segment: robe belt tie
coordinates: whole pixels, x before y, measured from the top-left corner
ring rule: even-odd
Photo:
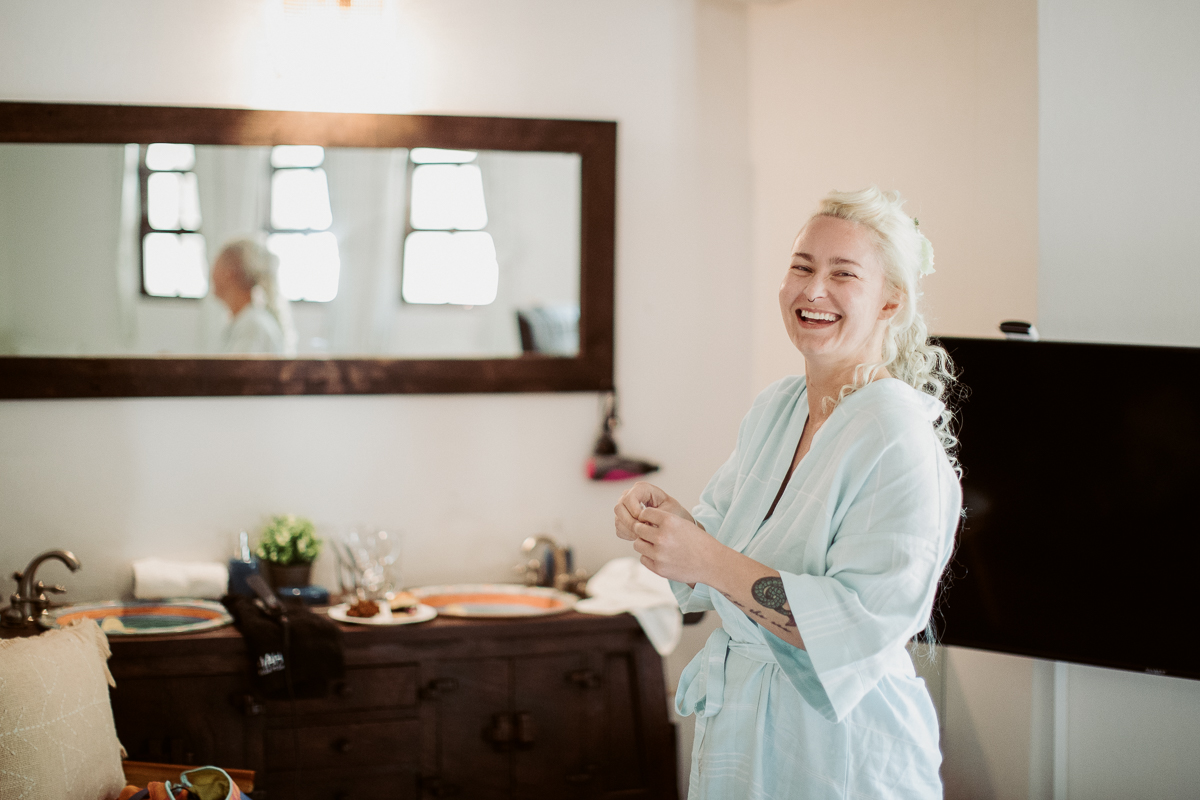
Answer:
[[[694,713],[697,717],[713,717],[722,709],[725,680],[725,670],[727,654],[732,651],[745,658],[763,663],[777,663],[773,653],[766,644],[732,640],[722,626],[716,629],[709,638],[703,650],[692,659],[682,673],[675,700],[676,711],[683,717]]]

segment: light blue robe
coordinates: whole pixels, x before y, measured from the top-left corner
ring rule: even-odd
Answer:
[[[716,539],[781,573],[787,599],[806,649],[800,649],[768,633],[716,590],[671,582],[683,611],[716,609],[723,623],[683,673],[675,700],[680,714],[697,714],[689,797],[717,800],[860,798],[941,798],[938,722],[924,682],[916,676],[905,644],[927,625],[938,579],[949,558],[961,508],[961,486],[931,426],[943,404],[896,379],[879,379],[845,398],[815,435],[770,518],[763,522],[795,453],[808,413],[804,377],[789,377],[762,391],[743,421],[734,453],[712,478],[692,514]]]

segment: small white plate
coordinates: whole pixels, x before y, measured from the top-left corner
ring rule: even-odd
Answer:
[[[385,601],[379,601],[380,612],[373,617],[359,617],[351,616],[346,613],[351,604],[345,603],[327,609],[327,615],[334,620],[345,623],[369,625],[400,625],[417,623],[432,620],[437,616],[437,609],[427,605],[418,605],[415,613],[393,613]]]

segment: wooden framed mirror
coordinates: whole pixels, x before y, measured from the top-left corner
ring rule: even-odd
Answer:
[[[29,103],[0,103],[0,398],[34,398],[500,392],[600,391],[612,388],[616,122]],[[221,338],[239,314],[212,299],[219,288],[212,266],[233,239],[256,239],[275,265],[276,290],[288,289],[285,337],[297,343],[277,352],[219,349],[211,344]],[[324,186],[324,200],[299,202],[296,186]],[[447,186],[462,186],[476,204],[447,200]],[[483,288],[461,290],[468,275]]]

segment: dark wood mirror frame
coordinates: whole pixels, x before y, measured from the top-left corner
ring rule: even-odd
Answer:
[[[580,352],[576,358],[528,357],[505,359],[269,358],[97,357],[0,357],[0,399],[112,397],[607,391],[613,386],[616,122],[482,117],[324,113],[214,108],[125,106],[0,102],[0,143],[146,143],[162,141],[214,145],[312,144],[333,147],[432,147],[456,149],[567,152],[581,155]]]

